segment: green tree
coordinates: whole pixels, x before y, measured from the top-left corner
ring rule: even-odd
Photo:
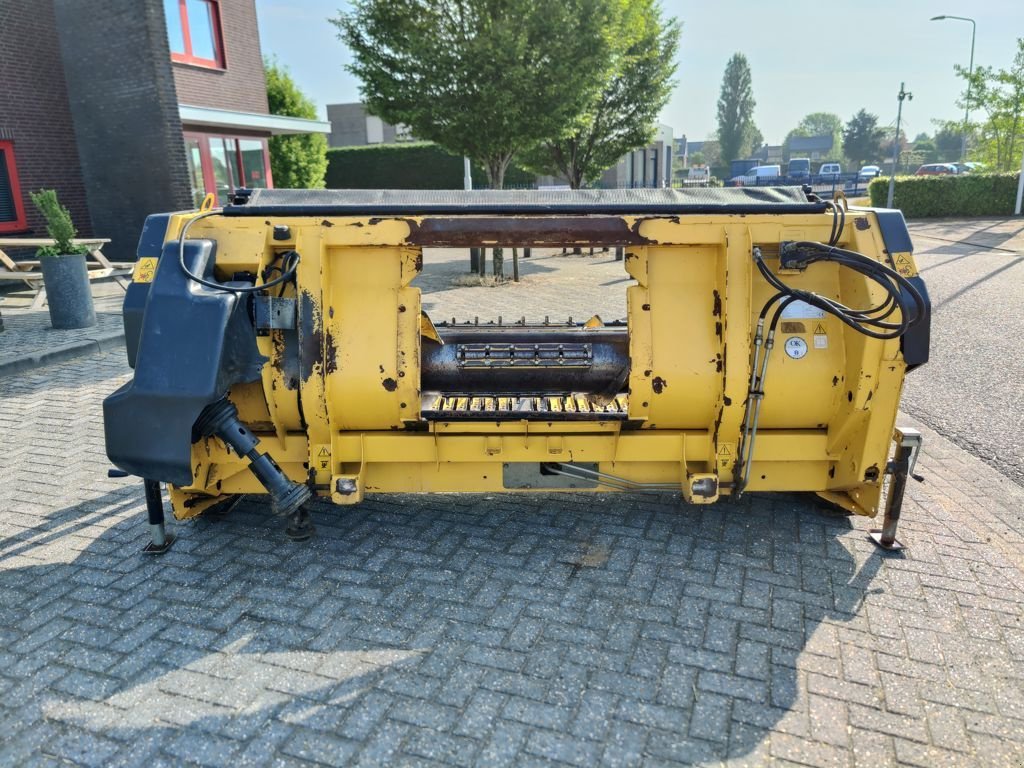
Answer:
[[[937,149],[933,141],[929,137],[921,140],[915,140],[913,144],[913,151],[914,155],[920,158],[920,163],[932,163],[937,162]]]
[[[312,133],[286,136],[274,136],[269,139],[270,162],[274,185],[279,188],[323,188],[327,162],[327,140],[323,134]],[[270,114],[310,119],[317,119],[317,111],[315,105],[297,86],[287,69],[271,59],[265,62],[265,71],[268,103]]]
[[[853,164],[858,166],[879,160],[881,156],[881,144],[885,132],[877,126],[878,117],[861,108],[850,120],[846,125],[843,134],[843,151],[845,155]]]
[[[355,57],[347,69],[361,80],[360,92],[370,111],[393,123],[405,123],[418,138],[433,141],[454,154],[469,156],[486,167],[491,187],[502,188],[506,169],[516,154],[539,143],[567,136],[581,128],[589,109],[601,92],[611,68],[608,3],[595,0],[354,0],[351,11],[331,20]]]
[[[934,135],[933,142],[936,149],[936,162],[949,162],[959,160],[961,151],[964,124],[960,121],[935,121],[938,127]],[[969,146],[975,143],[970,134],[967,141]]]
[[[718,130],[717,135],[720,147],[721,161],[726,163],[749,153],[754,135],[753,111],[756,104],[753,96],[751,71],[746,57],[741,53],[735,53],[727,64],[724,75],[717,107]]]
[[[524,158],[525,165],[542,174],[560,175],[568,180],[571,188],[577,189],[613,165],[626,153],[647,145],[653,136],[657,117],[671,95],[680,28],[676,19],[665,20],[659,0],[605,0],[611,22],[607,34],[609,44],[606,80],[601,90],[575,122],[573,131],[563,137],[553,136],[535,146]]]
[[[980,125],[978,146],[972,156],[977,156],[997,170],[1010,171],[1016,168],[1024,140],[1024,38],[1017,38],[1017,51],[1009,69],[996,69],[986,66],[979,66],[970,74],[958,64],[954,70],[968,85],[969,91],[959,101],[959,105],[984,113],[986,120]]]

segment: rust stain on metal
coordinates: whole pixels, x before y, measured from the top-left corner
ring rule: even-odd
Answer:
[[[716,288],[713,292],[713,316],[720,317],[722,316],[722,301],[719,293]]]
[[[337,345],[332,334],[329,330],[326,336],[325,359],[325,374],[331,374],[337,371]]]
[[[393,378],[389,377],[383,380],[382,383],[383,388],[389,392],[393,392],[397,389],[398,385],[397,381]]]
[[[313,373],[316,366],[323,364],[323,345],[322,318],[320,309],[311,293],[303,291],[300,298],[299,317],[299,375],[303,381],[307,381]]]
[[[716,322],[715,327],[715,333],[720,340],[723,336],[723,324],[720,322]]]
[[[862,231],[870,229],[870,220],[866,217],[862,217],[855,219],[855,228]]]
[[[334,223],[327,219],[325,219],[321,221],[321,226],[330,228],[334,226]]]
[[[655,394],[661,394],[664,389],[668,386],[666,381],[660,376],[656,377],[652,380],[652,389]]]
[[[500,217],[438,217],[425,218],[420,222],[405,218],[399,219],[409,226],[408,243],[414,245],[456,247],[475,247],[484,244],[513,247],[520,246],[608,245],[622,246],[656,244],[653,240],[638,234],[639,221],[632,227],[620,216]]]

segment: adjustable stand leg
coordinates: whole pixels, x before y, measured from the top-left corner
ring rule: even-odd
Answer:
[[[173,535],[166,534],[163,501],[159,481],[144,478],[143,482],[144,486],[151,540],[142,551],[146,554],[152,554],[157,555],[162,554],[169,550],[174,540]]]
[[[889,492],[886,502],[882,529],[871,529],[869,536],[880,548],[890,551],[903,550],[904,546],[895,539],[904,497],[907,479],[912,474],[922,443],[922,436],[917,430],[909,429],[896,430],[895,437],[897,443],[893,461],[887,466],[887,472],[891,475]]]
[[[196,423],[196,429],[205,436],[215,435],[228,445],[240,456],[244,456],[250,460],[249,468],[271,496],[274,509],[278,514],[288,517],[290,522],[286,530],[286,535],[295,540],[309,539],[315,531],[308,514],[302,507],[313,495],[307,486],[291,481],[269,455],[260,453],[256,447],[261,441],[239,421],[237,408],[227,399],[223,399],[206,407]]]

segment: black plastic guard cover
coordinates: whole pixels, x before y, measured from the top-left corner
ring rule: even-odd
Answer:
[[[907,279],[923,297],[925,305],[923,315],[901,338],[901,350],[909,371],[929,361],[931,308],[930,299],[923,279],[918,275]],[[897,253],[913,253],[913,245],[902,212],[898,210],[875,209],[884,245],[889,255]],[[912,298],[904,292],[904,298],[909,304],[913,304]]]
[[[143,316],[150,289],[150,283],[133,281],[127,287],[122,310],[126,350],[129,366],[135,368],[137,352],[141,333]],[[171,214],[163,213],[148,216],[143,226],[137,250],[137,258],[160,258]]]
[[[245,296],[206,288],[188,278],[180,269],[177,242],[166,244],[148,293],[139,336],[134,379],[103,401],[107,457],[118,467],[134,475],[177,485],[190,485],[193,478],[191,462],[192,427],[204,407],[224,396],[232,385],[259,380],[265,359],[258,350]],[[207,240],[185,241],[185,263],[193,273],[212,280],[215,261],[215,242]]]

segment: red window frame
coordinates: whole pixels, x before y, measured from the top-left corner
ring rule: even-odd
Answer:
[[[187,131],[182,133],[185,140],[197,140],[199,144],[201,165],[206,193],[217,196],[218,192],[210,144],[210,140],[225,139],[232,139],[236,141],[232,170],[235,177],[242,182],[249,181],[244,178],[244,169],[242,161],[242,151],[239,141],[259,141],[263,147],[263,156],[264,174],[267,188],[273,188],[273,182],[270,165],[269,143],[265,137]],[[241,186],[248,186],[243,183]]]
[[[215,59],[207,59],[193,55],[192,48],[191,34],[186,0],[177,0],[181,27],[185,51],[179,52],[171,51],[171,59],[175,62],[216,69],[226,69],[226,61],[225,57],[219,4],[219,0],[199,0],[208,6],[211,21],[213,25],[213,36],[215,49]]]
[[[0,149],[2,149],[14,204],[15,216],[14,221],[0,222],[0,233],[18,232],[26,230],[27,226],[14,152],[13,142],[9,140],[0,140]]]

